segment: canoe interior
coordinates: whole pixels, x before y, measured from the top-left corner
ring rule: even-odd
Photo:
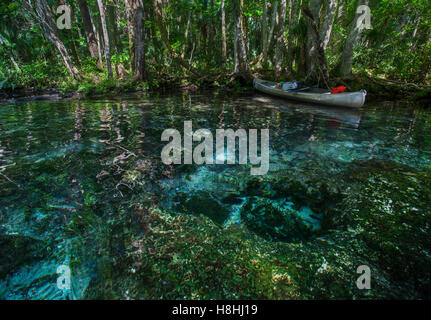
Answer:
[[[325,94],[325,93],[329,94],[330,92],[330,91],[325,89],[319,88],[308,88],[300,91],[300,92],[305,93],[310,93]],[[289,93],[289,91],[285,91],[280,88],[276,88],[277,83],[267,81],[260,84],[263,85],[273,89],[278,89],[284,92]]]

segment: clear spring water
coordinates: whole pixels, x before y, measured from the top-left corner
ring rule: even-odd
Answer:
[[[343,189],[344,197],[353,196],[354,188],[350,190],[334,176],[351,177],[350,171],[366,163],[388,180],[397,164],[421,177],[429,172],[431,165],[431,111],[407,103],[393,102],[369,102],[360,112],[298,104],[259,95],[244,96],[215,92],[205,93],[180,93],[172,95],[131,95],[110,99],[0,104],[0,297],[8,299],[43,299],[110,298],[109,289],[102,289],[92,296],[92,288],[117,277],[110,267],[129,253],[132,242],[148,236],[134,210],[136,205],[161,208],[172,215],[183,214],[207,217],[222,229],[232,224],[239,224],[252,236],[263,242],[292,244],[311,243],[316,237],[325,238],[326,231],[333,228],[324,225],[324,216],[337,202],[329,194],[317,206],[314,199],[323,196],[305,192],[317,184]],[[182,131],[184,120],[193,120],[193,128],[270,129],[270,170],[263,179],[251,177],[249,167],[240,165],[166,166],[160,162],[160,151],[165,144],[159,140],[164,129],[175,128]],[[72,290],[59,290],[56,286],[58,265],[67,265],[73,269]],[[394,201],[388,193],[375,194],[371,183],[369,203],[380,200],[391,215],[404,210],[390,205]],[[411,252],[425,259],[424,266],[429,265],[429,247],[426,241],[421,248],[413,248]],[[290,184],[295,179],[305,184],[305,188],[281,190],[285,175]],[[366,241],[361,254],[379,254],[381,249]],[[404,280],[386,274],[381,265],[381,276],[399,285]],[[378,239],[398,245],[395,232]],[[152,298],[151,290],[143,289],[143,293],[135,293],[135,297]],[[428,226],[412,223],[413,228],[425,229],[425,237],[429,237]],[[415,191],[420,195],[429,189],[419,183]],[[417,210],[415,201],[405,204],[406,210]],[[374,166],[372,161],[382,161],[391,165]],[[413,290],[414,294],[426,296],[427,292]],[[360,191],[365,182],[355,180]],[[410,293],[404,295],[401,289],[399,297],[408,297]],[[183,298],[168,294],[163,297]],[[375,177],[366,176],[367,183]],[[428,216],[428,212],[421,212],[421,216]],[[125,295],[116,298],[129,298]]]

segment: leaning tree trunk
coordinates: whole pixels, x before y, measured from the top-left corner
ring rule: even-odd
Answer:
[[[279,23],[277,33],[276,43],[275,62],[275,70],[276,78],[279,78],[280,74],[281,74],[283,57],[284,45],[284,31],[285,27],[286,9],[286,0],[281,0],[280,5],[279,19]]]
[[[226,30],[225,11],[225,4],[224,0],[221,0],[221,21],[222,41],[222,68],[224,69],[226,66],[227,55],[226,36]]]
[[[7,45],[1,35],[0,36],[0,44],[3,48],[6,53],[9,57],[12,63],[12,64],[16,70],[16,71],[20,71],[20,70],[19,66],[14,57],[12,53]]]
[[[90,56],[94,58],[99,59],[99,50],[95,33],[95,28],[93,25],[92,21],[87,4],[85,0],[78,0],[78,4],[80,11],[87,42],[88,47],[90,54]]]
[[[339,72],[341,76],[346,76],[350,75],[352,71],[353,57],[354,50],[360,37],[361,31],[361,26],[357,23],[362,17],[362,12],[356,12],[348,37],[346,40],[339,68]],[[362,5],[368,5],[369,1],[367,0],[358,0],[358,7]]]
[[[60,38],[53,18],[49,7],[45,0],[34,0],[34,5],[37,14],[41,22],[46,38],[52,42],[59,52],[68,71],[75,79],[79,80],[80,78],[79,71],[74,65],[66,48]]]
[[[326,49],[328,44],[330,40],[334,22],[335,15],[337,10],[338,2],[338,0],[330,0],[328,5],[327,6],[326,10],[326,14],[320,34],[323,44],[323,49],[327,50]]]
[[[275,0],[273,4],[272,5],[273,9],[272,16],[271,25],[267,39],[263,48],[262,57],[262,65],[266,68],[268,64],[267,61],[268,54],[268,50],[272,41],[274,31],[276,22],[277,14],[278,2],[279,1]]]

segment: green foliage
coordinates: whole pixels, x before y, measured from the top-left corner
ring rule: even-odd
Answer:
[[[395,2],[391,1],[382,1],[372,6],[372,23],[373,29],[365,33],[365,40],[367,40],[367,46],[364,42],[357,48],[355,58],[357,72],[365,69],[374,74],[390,79],[419,83],[429,82],[431,78],[430,70],[431,44],[429,40],[431,32],[430,24],[431,20],[431,4],[427,1],[420,0],[416,1],[408,1],[400,0]]]
[[[63,66],[51,65],[46,61],[42,60],[40,61],[36,61],[30,64],[20,65],[20,71],[18,71],[9,67],[0,68],[0,78],[3,84],[1,89],[14,89],[20,87],[33,88],[40,89],[52,87],[57,87],[61,82],[62,77],[66,80],[69,76]]]
[[[0,46],[0,76],[1,90],[13,90],[21,87],[36,88],[59,87],[64,91],[78,88],[86,94],[96,93],[101,94],[117,89],[122,90],[138,83],[128,80],[132,75],[121,75],[121,81],[115,85],[104,82],[106,63],[90,57],[82,17],[76,2],[72,2],[72,30],[59,30],[59,35],[82,78],[79,84],[69,76],[58,51],[43,33],[41,22],[28,2],[11,1],[0,3],[0,20],[9,22],[0,25],[0,36],[3,42]],[[168,41],[175,53],[203,74],[212,76],[232,72],[234,68],[234,7],[243,2],[242,20],[247,52],[247,59],[252,72],[263,73],[259,59],[262,52],[263,3],[267,5],[267,34],[272,23],[273,2],[225,0],[227,59],[225,68],[221,68],[222,63],[221,8],[221,1],[164,1],[162,22],[167,32]],[[431,42],[431,3],[426,0],[397,0],[370,1],[372,30],[364,31],[355,50],[353,71],[391,79],[422,84],[431,82]],[[186,78],[195,83],[203,82],[183,67],[168,49],[161,36],[158,23],[150,1],[145,1],[144,23],[146,71],[151,80],[141,86],[159,87],[179,83]],[[282,26],[286,45],[288,37],[293,36],[292,58],[287,56],[288,48],[283,48],[283,65],[287,64],[287,59],[293,59],[293,70],[283,70],[290,73],[303,72],[291,77],[300,77],[303,73],[308,49],[306,44],[310,37],[310,31],[301,10],[310,1],[305,1],[293,14],[294,22],[289,21],[290,8],[287,8],[286,26]],[[358,1],[342,1],[334,19],[331,37],[326,53],[329,69],[336,71],[346,40],[353,25]],[[116,30],[115,39],[110,39],[111,51],[111,62],[114,68],[121,64],[130,72],[132,65],[129,43],[127,12],[124,2],[120,1],[114,8],[115,27],[108,18],[108,30],[111,38]],[[274,66],[276,53],[275,38],[279,27],[276,23],[267,59],[270,66]],[[89,4],[103,48],[103,37],[98,24],[99,11],[94,0]],[[320,9],[319,26],[324,24],[326,4]],[[9,57],[15,58],[20,70],[15,69]],[[264,72],[270,78],[274,77],[274,70],[269,69]],[[59,4],[57,0],[48,0],[48,5],[53,7]],[[213,80],[221,84],[222,80]],[[100,90],[94,87],[100,85]]]

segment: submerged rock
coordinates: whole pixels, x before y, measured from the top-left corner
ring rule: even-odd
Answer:
[[[13,272],[22,265],[28,264],[43,258],[46,254],[46,247],[42,241],[26,236],[15,234],[14,235],[2,234],[0,237],[0,279]]]
[[[225,222],[229,215],[229,211],[226,207],[222,205],[216,200],[208,193],[203,191],[199,191],[195,193],[190,195],[183,193],[177,194],[174,200],[177,204],[173,207],[181,212],[197,215],[205,215],[220,225],[221,225]]]
[[[315,212],[321,212],[323,213],[327,211],[343,198],[342,190],[343,185],[339,178],[340,174],[337,172],[331,172],[322,164],[311,162],[306,162],[301,168],[282,170],[276,175],[262,178],[253,178],[248,181],[246,187],[241,194],[248,196],[258,196],[273,199],[285,198],[295,204],[295,208],[299,210],[302,206],[309,207]]]
[[[293,242],[308,239],[311,235],[313,231],[313,227],[310,221],[306,220],[293,208],[294,203],[283,200],[276,200],[276,201],[258,197],[251,197],[242,208],[241,217],[248,229],[268,240],[277,241]]]

